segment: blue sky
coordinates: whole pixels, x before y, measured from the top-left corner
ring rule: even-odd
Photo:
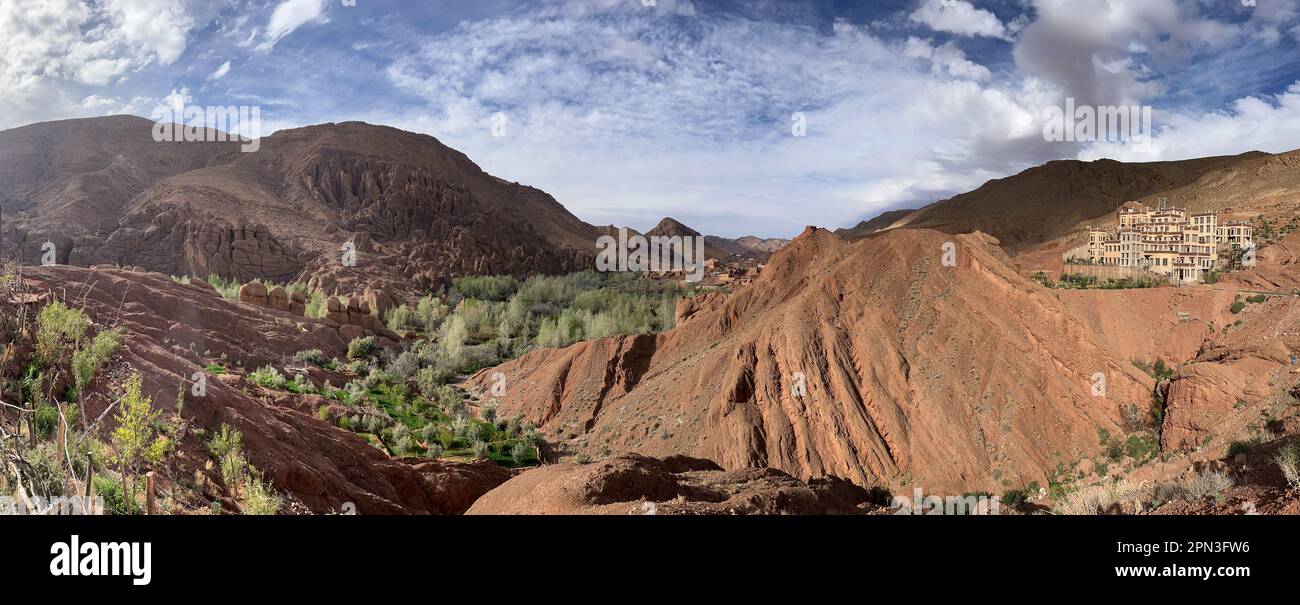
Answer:
[[[0,0],[0,129],[51,119],[125,113],[147,116],[170,97],[199,105],[260,105],[264,132],[323,122],[361,120],[427,133],[464,152],[492,174],[542,188],[587,222],[648,228],[665,215],[718,235],[792,236],[809,224],[841,228],[888,209],[922,205],[1049,160],[1065,158],[1149,161],[1300,148],[1300,6],[1293,0],[1134,0],[655,0],[476,0],[472,1],[290,0],[281,2],[166,0]],[[1113,143],[1046,142],[1042,134],[1043,111],[1071,96],[1080,104],[1152,106],[1156,136],[1149,150]],[[806,119],[806,137],[791,136],[796,112]]]

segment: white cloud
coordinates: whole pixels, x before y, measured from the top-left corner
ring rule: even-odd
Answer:
[[[34,120],[85,114],[88,109],[79,100],[87,97],[75,90],[82,86],[104,86],[114,84],[130,73],[151,67],[171,65],[180,58],[187,46],[187,35],[196,23],[184,0],[0,0],[0,79],[0,129]]]
[[[1040,102],[1038,89],[994,86],[989,70],[971,61],[954,45],[915,41],[910,51],[927,60],[923,66],[900,60],[907,48],[878,39],[863,29],[841,21],[829,35],[800,24],[702,16],[696,28],[630,13],[611,17],[513,18],[467,23],[449,34],[429,40],[417,54],[397,58],[387,74],[399,90],[425,99],[425,106],[405,115],[377,119],[434,135],[499,176],[540,186],[588,221],[648,227],[664,215],[680,216],[698,229],[736,237],[738,227],[787,236],[804,224],[847,225],[885,206],[933,201],[934,196],[971,188],[1043,157],[1041,133],[1029,108]],[[492,137],[491,117],[501,111],[511,120],[508,137]],[[808,137],[790,136],[793,112],[807,115]],[[1014,151],[1024,138],[1032,143],[1028,151]],[[987,157],[989,149],[1012,151]]]
[[[986,80],[992,77],[991,72],[985,67],[967,59],[965,53],[951,41],[937,47],[933,46],[931,40],[924,40],[914,37],[909,37],[904,46],[903,55],[912,58],[923,59],[930,62],[932,74],[941,75],[945,72],[952,77],[975,80]]]
[[[285,0],[275,7],[267,26],[263,43],[258,46],[259,50],[267,51],[274,47],[281,39],[307,24],[324,20],[325,0]]]
[[[934,30],[966,36],[979,36],[1005,39],[1009,36],[1007,28],[992,11],[975,8],[971,3],[964,0],[922,0],[921,6],[909,15],[912,21],[922,23]]]
[[[224,77],[229,73],[231,66],[231,61],[226,61],[213,72],[208,78],[209,81],[218,80]]]
[[[1250,150],[1278,153],[1296,149],[1300,140],[1300,80],[1278,95],[1244,97],[1236,100],[1223,110],[1206,112],[1182,112],[1159,116],[1155,128],[1155,135],[1149,151],[1138,150],[1129,145],[1101,144],[1090,147],[1080,154],[1080,159],[1089,160],[1105,157],[1127,161],[1149,161],[1187,159],[1223,155],[1235,155]]]

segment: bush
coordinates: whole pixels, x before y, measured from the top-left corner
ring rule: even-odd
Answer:
[[[528,452],[527,446],[522,442],[516,442],[511,450],[511,456],[514,464],[518,465],[522,463]]]
[[[348,346],[347,357],[352,360],[358,360],[370,358],[374,355],[376,347],[374,338],[368,336],[353,339]]]
[[[1246,454],[1257,444],[1253,441],[1232,441],[1227,450],[1226,457],[1231,458],[1239,454]]]
[[[1221,471],[1211,471],[1207,470],[1188,479],[1183,484],[1183,488],[1189,501],[1199,501],[1208,498],[1219,499],[1223,491],[1233,486],[1234,482],[1230,476]]]
[[[57,407],[47,404],[41,404],[36,408],[35,415],[35,421],[36,431],[39,436],[44,439],[50,439],[57,428],[59,419]]]
[[[517,279],[507,276],[480,276],[458,278],[452,281],[454,288],[466,298],[494,301],[505,301],[519,289],[521,284]]]
[[[103,499],[105,513],[112,515],[124,515],[128,514],[121,483],[116,479],[97,474],[92,479],[94,495]]]
[[[329,361],[321,350],[317,349],[310,349],[297,352],[294,357],[295,361],[302,363],[309,363],[321,367],[326,367]]]
[[[1121,480],[1121,481],[1083,487],[1063,495],[1053,508],[1054,513],[1064,515],[1093,515],[1111,512],[1124,502],[1145,502],[1150,500],[1152,490],[1151,488]]]
[[[1275,460],[1290,488],[1294,490],[1300,490],[1300,439],[1293,439],[1280,448],[1275,458]]]
[[[96,335],[88,346],[81,348],[72,355],[72,367],[74,378],[74,395],[71,399],[79,399],[101,368],[116,352],[120,344],[120,334],[115,330],[105,330]]]
[[[327,313],[326,298],[327,298],[323,292],[317,290],[311,294],[305,306],[305,316],[319,319],[325,317]]]
[[[268,364],[248,375],[249,380],[256,384],[263,387],[275,389],[284,389],[286,382],[286,377],[278,370]]]
[[[61,362],[66,351],[71,346],[75,346],[85,335],[90,325],[89,319],[83,311],[69,308],[62,302],[57,300],[48,304],[39,312],[37,320],[37,337],[36,352],[41,361],[47,366],[53,366]]]
[[[1239,301],[1233,303],[1230,308],[1231,313],[1235,314],[1239,314],[1245,309],[1246,305],[1244,302]]]
[[[472,448],[476,459],[485,459],[489,457],[489,447],[488,443],[477,439],[473,441]]]

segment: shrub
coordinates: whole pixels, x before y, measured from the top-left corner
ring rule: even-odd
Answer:
[[[1083,487],[1063,495],[1054,508],[1053,513],[1064,515],[1095,515],[1114,511],[1118,506],[1126,502],[1142,502],[1149,501],[1152,492],[1151,488],[1121,480],[1102,484]]]
[[[92,340],[89,345],[80,349],[73,354],[72,361],[72,367],[74,378],[74,399],[79,399],[100,369],[116,352],[120,343],[120,334],[115,330],[105,330],[96,335]]]
[[[121,483],[110,477],[97,474],[92,479],[94,494],[103,499],[105,513],[113,515],[124,515],[129,514],[126,505]]]
[[[1206,470],[1199,474],[1187,479],[1183,486],[1189,501],[1198,501],[1208,498],[1219,499],[1223,491],[1233,486],[1234,482],[1230,476],[1223,472]]]
[[[441,457],[444,451],[442,446],[438,443],[430,443],[426,451],[426,457],[430,459],[437,459]]]
[[[476,459],[485,459],[489,457],[489,446],[487,442],[475,439],[472,446],[474,455]]]
[[[516,279],[508,276],[478,276],[453,279],[453,285],[457,291],[467,298],[495,301],[504,301],[517,291],[522,284]]]
[[[36,408],[35,415],[35,421],[36,431],[39,436],[44,439],[50,439],[53,435],[58,425],[58,410],[54,406],[47,404],[41,404]]]
[[[263,387],[275,389],[284,389],[286,382],[286,377],[278,370],[268,364],[248,375],[249,380],[258,385]]]
[[[317,290],[311,294],[305,306],[305,316],[313,318],[324,318],[327,313],[326,298],[327,298],[323,292]]]
[[[48,366],[59,364],[69,346],[75,346],[84,336],[90,325],[89,319],[83,311],[69,308],[63,302],[55,300],[42,308],[37,317],[37,337],[36,352],[42,363]]]
[[[294,357],[295,361],[302,363],[309,363],[320,367],[324,367],[328,365],[328,360],[322,351],[318,349],[309,349],[297,352]]]
[[[1293,489],[1300,489],[1300,439],[1293,439],[1280,448],[1275,458],[1277,464],[1289,486]]]
[[[373,356],[376,348],[374,337],[367,336],[353,339],[348,346],[347,357],[352,360],[366,359]]]
[[[242,502],[242,512],[246,515],[255,515],[259,516],[274,515],[278,513],[282,505],[282,500],[263,479],[261,473],[250,467],[251,470],[248,475],[244,486]]]
[[[332,416],[329,405],[322,405],[318,408],[317,413],[318,419],[327,422],[331,420]]]
[[[511,450],[511,456],[514,464],[518,465],[522,463],[528,451],[527,446],[522,442],[516,442]]]
[[[388,365],[387,372],[393,375],[403,382],[407,381],[414,377],[421,370],[420,365],[420,360],[418,354],[411,350],[407,350],[396,356]]]
[[[1239,454],[1244,454],[1250,451],[1256,443],[1253,441],[1232,441],[1227,450],[1226,457],[1234,457]]]
[[[1231,313],[1235,314],[1239,314],[1245,309],[1246,305],[1244,302],[1239,301],[1233,303],[1230,308]]]

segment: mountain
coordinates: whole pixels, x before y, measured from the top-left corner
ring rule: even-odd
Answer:
[[[597,456],[601,451],[632,451],[652,456],[685,455],[713,460],[726,469],[772,466],[799,478],[838,476],[864,486],[896,486],[910,479],[930,490],[997,490],[1008,484],[1045,483],[1066,452],[1094,452],[1098,427],[1119,432],[1119,402],[1148,400],[1153,383],[1049,291],[1019,275],[993,239],[981,234],[952,236],[929,230],[896,230],[851,243],[827,231],[811,228],[771,258],[758,281],[729,295],[711,294],[681,302],[677,328],[665,333],[607,338],[559,350],[540,350],[474,376],[464,385],[477,393],[489,387],[495,371],[504,374],[513,387],[499,402],[499,415],[521,414],[540,427],[558,454]],[[1095,398],[1089,390],[1096,371],[1108,375],[1108,398]],[[957,267],[943,267],[940,257],[946,242],[956,243]]]
[[[790,243],[790,240],[779,238],[768,238],[764,239],[753,236],[746,236],[732,240],[743,248],[753,253],[763,253],[770,254],[776,252]]]
[[[355,122],[285,130],[263,139],[259,152],[240,153],[235,143],[154,143],[150,120],[123,116],[40,124],[0,133],[0,185],[4,189],[5,241],[32,263],[46,240],[56,243],[60,262],[85,266],[100,264],[134,265],[166,273],[310,281],[328,290],[347,291],[369,281],[416,291],[431,289],[457,275],[559,273],[587,268],[594,257],[598,229],[579,220],[543,191],[490,176],[462,154],[427,136]],[[355,268],[338,263],[344,245],[351,243],[359,253]]]
[[[727,259],[736,256],[747,256],[765,258],[788,243],[790,241],[776,238],[762,239],[752,236],[748,236],[737,239],[731,239],[715,236],[703,236],[705,240],[705,258]],[[670,217],[662,219],[654,228],[644,233],[648,236],[661,236],[672,237],[683,236],[700,237],[701,233]]]
[[[846,239],[855,239],[869,235],[892,226],[898,221],[917,211],[916,210],[906,209],[887,211],[872,219],[861,222],[852,228],[835,230],[835,234]]]
[[[1067,160],[1053,161],[1005,178],[989,181],[976,190],[941,201],[904,215],[899,211],[889,217],[891,225],[916,229],[931,229],[952,233],[984,232],[996,237],[1009,252],[1018,252],[1066,235],[1081,223],[1107,217],[1123,202],[1160,195],[1196,182],[1207,174],[1243,163],[1266,158],[1268,154],[1252,152],[1240,155],[1167,162],[1124,163],[1106,159],[1090,162]],[[851,237],[866,236],[877,225],[884,224],[883,217],[845,231]]]

